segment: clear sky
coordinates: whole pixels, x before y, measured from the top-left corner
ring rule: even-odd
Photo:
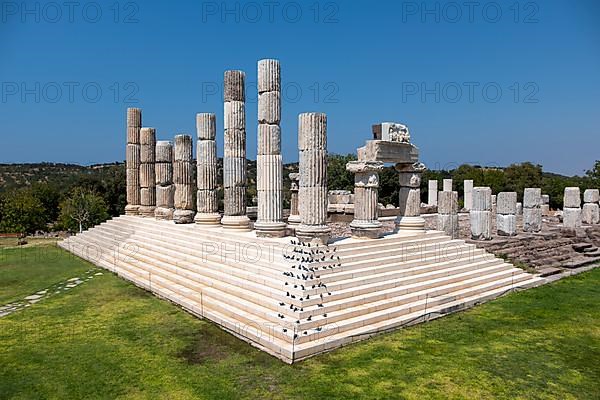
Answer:
[[[600,155],[600,4],[598,0],[490,1],[255,1],[112,1],[80,2],[2,2],[0,13],[0,67],[1,85],[0,111],[0,162],[69,162],[88,164],[124,160],[126,107],[143,107],[143,125],[156,127],[159,139],[168,139],[179,133],[195,134],[195,113],[217,112],[219,150],[222,155],[222,80],[225,69],[246,70],[248,85],[247,126],[249,159],[256,156],[256,62],[264,57],[281,60],[284,91],[282,130],[284,161],[297,161],[297,114],[310,110],[328,113],[330,153],[351,153],[369,138],[373,122],[395,121],[407,124],[424,161],[431,169],[450,168],[465,162],[502,166],[528,160],[543,165],[546,171],[581,175]]]

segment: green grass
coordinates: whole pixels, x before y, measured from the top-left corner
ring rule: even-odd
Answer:
[[[0,399],[305,399],[394,399],[462,399],[597,399],[600,389],[600,268],[550,285],[514,294],[484,305],[425,324],[383,335],[289,366],[230,336],[208,321],[200,320],[110,274],[97,277],[62,295],[58,295],[0,320]],[[84,270],[90,264],[80,261]]]
[[[53,241],[42,240],[24,247],[0,248],[0,305],[25,297],[58,282],[64,281],[90,269],[91,265],[55,246]]]

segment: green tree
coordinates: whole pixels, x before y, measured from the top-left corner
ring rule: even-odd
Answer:
[[[70,196],[63,201],[60,206],[60,222],[63,227],[72,231],[78,230],[80,232],[92,226],[99,224],[109,218],[108,209],[105,202],[99,195],[94,192],[84,188],[77,187],[71,191]]]
[[[328,186],[329,190],[345,190],[354,191],[354,175],[346,170],[346,165],[348,162],[356,160],[356,156],[350,154],[345,155],[330,155],[328,158],[327,175],[328,173]]]
[[[31,187],[32,195],[38,199],[45,209],[45,223],[55,223],[59,214],[59,207],[62,195],[59,189],[54,185],[47,183],[34,183]]]
[[[586,176],[591,179],[594,183],[596,187],[600,186],[600,160],[596,160],[594,165],[592,169],[586,172]]]
[[[45,208],[39,199],[35,196],[30,188],[24,188],[12,191],[4,195],[4,199],[1,203],[1,213],[0,231],[8,233],[33,233],[38,230],[44,230],[46,226]]]
[[[517,192],[517,196],[521,200],[525,188],[537,188],[543,186],[542,171],[542,166],[533,164],[529,162],[518,164],[510,164],[504,171],[506,182],[506,190]]]

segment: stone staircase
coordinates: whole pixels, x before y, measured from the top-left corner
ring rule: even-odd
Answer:
[[[171,222],[130,216],[122,216],[58,243],[61,247],[142,287],[181,306],[193,314],[209,319],[235,335],[289,363],[392,329],[432,319],[500,296],[512,290],[539,285],[543,279],[525,272],[462,240],[454,240],[437,231],[390,234],[379,240],[341,239],[327,246],[318,247],[297,243],[291,239],[258,239],[253,232],[237,232],[220,228],[195,225],[176,225]]]

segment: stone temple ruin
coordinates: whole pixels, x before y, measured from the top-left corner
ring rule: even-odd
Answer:
[[[348,163],[347,170],[355,175],[354,210],[350,238],[333,237],[328,221],[327,152],[327,115],[320,113],[302,113],[298,120],[299,174],[291,174],[291,210],[287,220],[283,212],[283,179],[281,147],[281,72],[278,60],[261,60],[258,64],[258,143],[257,170],[258,214],[255,223],[248,218],[246,206],[246,149],[245,72],[226,71],[224,77],[224,154],[223,167],[224,211],[219,210],[217,199],[217,122],[214,113],[197,114],[197,168],[194,180],[191,135],[177,135],[173,143],[156,139],[156,130],[143,126],[141,109],[127,110],[127,203],[125,214],[61,242],[60,246],[180,306],[196,316],[209,319],[236,336],[289,363],[393,329],[432,319],[498,297],[510,291],[539,284],[544,281],[457,237],[457,197],[451,185],[436,195],[440,230],[428,229],[420,210],[421,175],[425,169],[407,126],[395,123],[376,124],[373,138],[358,150],[358,161]],[[379,172],[385,164],[394,164],[398,173],[399,207],[394,226],[388,228],[380,222],[378,200]],[[489,189],[472,188],[471,218],[475,236],[486,239],[491,231],[492,201]],[[513,195],[498,196],[498,224],[507,235],[512,233],[516,206]],[[536,192],[524,203],[524,212],[539,203]],[[598,194],[585,196],[591,204]],[[539,213],[533,210],[531,227]]]

